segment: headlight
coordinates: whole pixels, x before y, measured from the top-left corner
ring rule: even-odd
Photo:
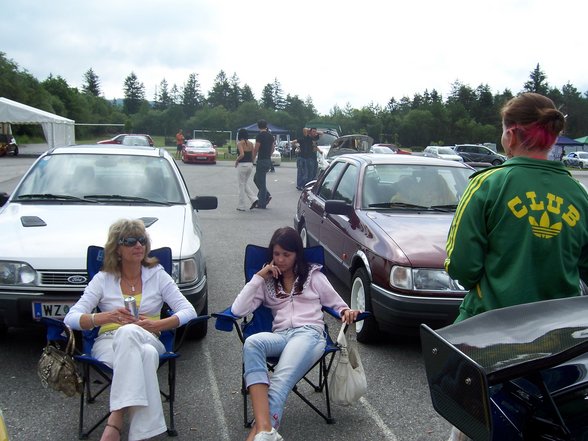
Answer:
[[[182,259],[179,263],[175,262],[173,263],[172,274],[173,279],[178,283],[190,283],[195,281],[199,279],[199,271],[197,263],[193,257],[188,259]]]
[[[20,262],[0,261],[0,284],[5,285],[31,285],[35,282],[37,274],[35,270],[30,265]]]
[[[423,291],[436,291],[440,292],[453,291],[465,291],[457,282],[450,278],[446,271],[439,269],[415,269],[408,267],[394,266],[390,273],[390,282],[391,286],[404,290]]]

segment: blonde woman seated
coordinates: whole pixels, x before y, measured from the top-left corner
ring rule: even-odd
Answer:
[[[90,281],[82,296],[65,317],[65,323],[76,330],[87,330],[100,326],[99,336],[95,339],[91,355],[113,368],[113,375],[110,396],[110,415],[100,441],[120,441],[124,414],[128,412],[129,420],[128,437],[130,441],[147,439],[164,432],[167,428],[163,412],[157,375],[159,356],[166,350],[158,337],[161,331],[175,328],[196,317],[194,308],[179,290],[174,281],[156,259],[147,257],[151,249],[149,237],[142,220],[122,220],[116,222],[110,227],[104,251],[104,262],[102,270]],[[138,320],[124,308],[125,296],[134,296],[139,312]],[[164,302],[176,313],[161,320],[160,312]],[[100,312],[93,312],[97,307]]]

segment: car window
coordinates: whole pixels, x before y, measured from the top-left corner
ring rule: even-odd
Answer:
[[[341,200],[346,202],[350,204],[353,202],[356,190],[357,182],[358,171],[357,167],[351,164],[347,168],[344,172],[335,191],[335,193],[332,199]]]
[[[24,179],[15,198],[28,194],[49,194],[82,198],[97,195],[118,195],[126,197],[144,198],[159,202],[184,203],[184,196],[178,179],[171,166],[165,159],[158,157],[130,155],[70,154],[66,155],[50,155],[37,162]]]
[[[468,178],[474,171],[468,168],[456,167],[388,164],[369,165],[364,173],[362,207],[373,209],[389,209],[388,203],[401,203],[429,207],[433,206],[454,205],[458,203],[468,183]]]
[[[334,189],[340,175],[345,167],[346,163],[342,162],[338,162],[331,167],[328,171],[324,178],[318,191],[318,195],[325,200],[333,199]]]

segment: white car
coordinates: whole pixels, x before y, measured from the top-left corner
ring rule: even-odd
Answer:
[[[273,166],[280,166],[282,157],[281,153],[276,149],[278,148],[274,148],[274,150],[271,156],[271,162]],[[253,145],[257,144],[255,139],[249,139],[250,143],[251,141]],[[254,164],[256,164],[256,160],[255,159]]]
[[[567,155],[567,158],[573,158],[577,160],[579,164],[579,167],[583,169],[588,167],[588,152],[580,151],[576,151],[578,152],[572,152]]]
[[[423,154],[426,157],[430,157],[449,160],[452,160],[460,162],[464,162],[463,158],[456,153],[451,147],[443,146],[429,146],[424,149]]]
[[[27,172],[10,196],[0,196],[0,327],[27,326],[44,317],[63,318],[73,303],[77,301],[87,284],[86,257],[88,245],[105,246],[109,225],[121,218],[143,219],[154,248],[171,247],[173,262],[173,276],[181,291],[194,306],[199,315],[208,313],[208,300],[206,267],[197,210],[217,208],[217,197],[203,197],[191,198],[175,160],[163,149],[151,147],[132,147],[121,145],[86,145],[55,148],[41,155]],[[191,337],[200,337],[206,334],[206,323],[189,331]]]

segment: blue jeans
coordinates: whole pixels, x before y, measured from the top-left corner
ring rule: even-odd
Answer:
[[[304,169],[303,167],[304,173],[303,179],[304,181],[303,186],[312,180],[316,179],[317,169],[318,171],[318,165],[316,157],[312,158],[303,158],[304,164]]]
[[[297,176],[296,187],[299,188],[305,187],[304,186],[306,182],[304,182],[306,171],[305,173],[305,169],[304,158],[298,157],[296,161],[297,171]]]
[[[267,204],[268,199],[270,195],[266,185],[266,176],[269,171],[271,167],[271,159],[262,159],[258,158],[257,161],[256,170],[254,176],[254,182],[258,189],[258,208],[265,208]]]
[[[261,332],[253,335],[246,339],[243,349],[244,375],[245,382],[247,387],[257,383],[269,384],[269,400],[270,418],[273,427],[278,428],[281,421],[286,400],[290,391],[296,384],[319,359],[323,355],[326,344],[326,339],[323,330],[315,326],[305,326],[274,332]],[[266,357],[279,357],[279,361],[270,380],[266,363]]]

